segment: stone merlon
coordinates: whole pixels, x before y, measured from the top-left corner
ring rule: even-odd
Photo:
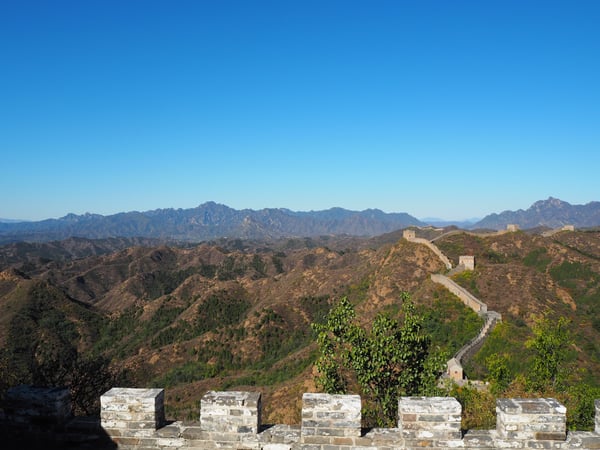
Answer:
[[[361,398],[356,395],[337,395],[309,393],[303,395],[302,420],[300,426],[280,425],[262,425],[261,420],[261,394],[254,392],[208,392],[201,400],[198,422],[179,422],[167,423],[164,419],[164,391],[160,389],[113,388],[101,397],[101,425],[74,434],[76,419],[70,416],[69,396],[59,389],[32,388],[23,386],[7,391],[11,406],[0,415],[2,430],[12,432],[12,436],[39,436],[44,448],[161,449],[186,450],[213,449],[238,450],[355,450],[480,449],[600,449],[600,400],[595,401],[596,416],[595,431],[566,432],[566,408],[554,399],[498,399],[497,404],[497,422],[495,430],[461,431],[461,406],[456,399],[449,397],[399,397],[396,428],[361,429]],[[41,414],[46,419],[42,422],[38,421]]]

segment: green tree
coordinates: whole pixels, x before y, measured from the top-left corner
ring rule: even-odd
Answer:
[[[527,380],[529,388],[533,390],[542,390],[548,387],[555,388],[559,388],[561,383],[564,379],[566,372],[565,363],[569,353],[569,348],[572,343],[571,335],[568,327],[570,322],[564,317],[560,317],[557,321],[551,321],[548,317],[538,319],[533,327],[533,332],[534,336],[526,342],[527,347],[534,351],[533,363]]]
[[[566,398],[564,401],[567,408],[567,427],[571,430],[588,430],[593,431],[595,423],[595,399],[600,398],[600,387],[594,387],[582,382],[578,382],[570,385],[566,391]]]
[[[438,375],[443,369],[443,359],[432,355],[430,339],[422,333],[423,318],[417,313],[408,293],[402,293],[403,318],[402,325],[394,318],[381,314],[375,318],[370,331],[357,324],[354,308],[347,298],[342,298],[337,306],[331,310],[324,324],[312,324],[317,334],[320,356],[316,363],[318,374],[315,382],[327,393],[347,393],[350,386],[356,385],[361,393],[371,405],[365,413],[378,425],[393,425],[396,419],[397,409],[397,400],[399,395],[430,395],[436,393],[435,383]]]
[[[490,381],[491,387],[491,392],[495,395],[497,395],[504,391],[509,385],[513,378],[508,363],[508,354],[502,354],[494,353],[487,357],[485,361],[488,372],[488,381]]]

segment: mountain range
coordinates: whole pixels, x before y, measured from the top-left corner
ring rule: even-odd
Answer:
[[[573,225],[578,228],[584,228],[600,226],[600,202],[595,201],[582,205],[572,205],[567,202],[551,197],[546,200],[542,200],[535,202],[528,210],[506,211],[499,214],[491,214],[472,226],[475,228],[503,229],[509,224],[515,224],[524,229],[537,228],[535,227],[559,228],[565,225]]]
[[[422,221],[406,213],[386,213],[377,209],[354,211],[338,208],[319,211],[298,212],[287,209],[237,210],[221,204],[207,202],[195,208],[185,209],[160,209],[143,212],[125,212],[106,216],[88,213],[81,215],[69,214],[61,218],[30,222],[0,222],[0,244],[22,241],[39,242],[65,239],[71,237],[98,238],[121,237],[138,237],[191,242],[197,242],[225,237],[248,239],[275,239],[285,237],[303,237],[333,235],[375,236],[411,226],[439,225]],[[499,214],[490,214],[478,222],[461,224],[464,228],[479,229],[505,229],[507,224],[515,224],[524,229],[537,227],[556,228],[569,224],[579,228],[600,226],[600,202],[591,202],[585,205],[573,205],[551,197],[546,200],[537,201],[528,210],[506,211]]]

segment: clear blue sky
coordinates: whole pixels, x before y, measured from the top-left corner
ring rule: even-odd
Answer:
[[[39,219],[88,212],[103,214],[170,207],[189,208],[211,200],[236,208],[286,207],[295,210],[318,210],[338,206],[355,210],[378,208],[388,212],[407,212],[415,216],[461,219],[529,207],[534,201],[553,196],[577,205],[600,199],[600,0],[528,1],[392,0],[157,1],[5,0],[0,3],[0,218]]]

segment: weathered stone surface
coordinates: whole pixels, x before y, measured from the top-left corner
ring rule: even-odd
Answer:
[[[162,439],[156,430],[165,425],[164,406],[164,389],[118,388],[113,388],[101,396],[101,412],[100,416],[102,428],[120,448],[126,448],[134,446],[140,448],[157,446],[157,439]],[[168,433],[170,428],[163,432]]]
[[[496,408],[497,414],[497,430],[500,437],[513,440],[534,440],[545,441],[566,439],[566,408],[556,400],[548,398],[536,399],[518,399],[498,399]]]
[[[468,449],[480,450],[507,449],[600,450],[600,432],[565,432],[565,408],[554,399],[504,399],[498,402],[498,413],[503,415],[497,430],[479,430],[466,432],[463,438],[460,432],[460,404],[453,398],[402,398],[399,402],[399,428],[377,428],[360,432],[360,398],[356,396],[330,396],[323,394],[306,394],[302,426],[279,425],[259,427],[255,433],[253,426],[241,424],[240,419],[251,419],[253,423],[260,414],[260,394],[240,393],[211,393],[205,406],[212,412],[205,417],[210,428],[220,421],[229,422],[229,430],[203,428],[203,422],[174,422],[156,429],[156,421],[151,417],[163,415],[162,390],[124,390],[116,389],[104,398],[101,424],[96,420],[83,421],[70,418],[69,422],[59,427],[33,429],[27,424],[0,420],[0,432],[3,436],[2,448],[92,448],[100,450],[142,450],[146,449],[181,450],[408,450],[428,449],[435,450]],[[597,413],[600,405],[597,400]]]
[[[21,385],[8,389],[4,398],[4,413],[5,417],[9,422],[26,423],[32,425],[43,426],[56,425],[64,423],[72,417],[71,408],[71,400],[70,393],[68,388],[52,388],[36,387],[25,385]]]
[[[298,442],[300,438],[300,426],[284,425],[277,425],[269,426],[258,435],[258,441],[262,443],[285,444],[292,444]]]
[[[250,433],[257,434],[260,427],[261,397],[260,393],[232,391],[226,392],[221,392],[209,391],[201,398],[200,417],[200,424],[203,430],[227,433]]]
[[[571,432],[567,434],[567,439],[563,448],[572,449],[600,449],[600,437],[597,432]]]
[[[301,436],[349,437],[361,435],[361,400],[359,395],[339,395],[312,393],[305,393],[303,396],[303,408],[301,430]]]
[[[292,446],[289,444],[263,444],[265,445],[261,446],[262,450],[291,450]]]
[[[460,428],[461,420],[461,406],[456,399],[443,397],[400,397],[398,407],[398,427],[404,439],[413,440],[429,439],[438,440],[453,440],[461,438],[461,432]]]

